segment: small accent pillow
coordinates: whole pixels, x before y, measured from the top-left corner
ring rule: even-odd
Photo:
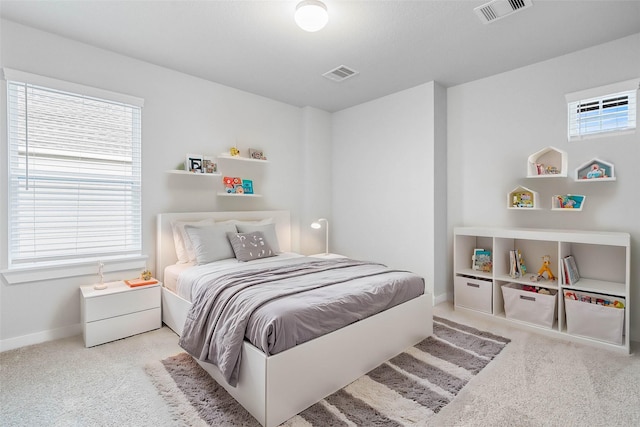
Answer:
[[[199,265],[207,264],[216,261],[225,259],[234,258],[234,252],[227,237],[228,232],[236,233],[235,225],[229,224],[214,224],[212,225],[203,225],[199,226],[187,225],[184,228],[189,237],[192,244],[195,255],[195,262]]]
[[[271,248],[262,232],[256,231],[258,232],[244,233],[227,233],[227,236],[235,254],[236,258],[240,261],[244,262],[262,258],[276,256],[276,254]]]
[[[275,227],[275,223],[271,222],[272,223],[257,223],[253,224],[249,223],[236,223],[237,231],[241,233],[262,232],[266,241],[275,253],[281,253]]]

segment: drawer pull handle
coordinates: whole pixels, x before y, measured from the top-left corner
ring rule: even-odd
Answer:
[[[478,288],[480,287],[480,285],[475,283],[471,283],[467,282],[467,286]]]
[[[528,296],[520,295],[520,299],[522,299],[535,302],[537,300],[535,299],[537,298]]]

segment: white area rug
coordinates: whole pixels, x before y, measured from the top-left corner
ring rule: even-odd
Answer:
[[[483,369],[511,340],[442,318],[434,317],[434,335],[371,371],[367,374],[287,421],[283,426],[405,426],[422,425],[452,401],[469,380]],[[247,412],[185,352],[166,359],[149,363],[146,370],[162,397],[166,400],[175,422],[184,425],[229,425],[258,426],[257,421]]]

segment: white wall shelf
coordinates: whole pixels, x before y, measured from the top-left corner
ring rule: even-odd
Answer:
[[[630,235],[626,233],[593,231],[471,227],[456,227],[454,232],[454,304],[456,309],[472,311],[506,321],[513,322],[543,333],[626,353],[630,353],[630,310],[633,305],[630,300]],[[545,327],[525,320],[506,317],[502,287],[510,283],[542,287],[557,295],[553,325]],[[592,293],[614,300],[624,301],[625,309],[600,306],[584,302],[583,311],[576,316],[574,308],[576,301],[571,300],[571,312],[567,311],[564,292],[582,292]],[[604,315],[624,319],[617,334],[619,339],[609,340],[600,330],[600,318],[586,314],[592,309],[604,311]],[[492,257],[492,273],[481,272],[471,269],[471,258],[476,247],[491,251]],[[509,274],[510,268],[509,250],[520,249],[527,269],[523,277],[513,279]],[[579,268],[580,279],[573,285],[568,285],[564,274],[563,259],[569,255],[573,256]],[[537,281],[541,258],[549,254],[551,261],[549,266],[556,280],[545,279]],[[540,295],[534,292],[523,291],[525,300]]]
[[[245,162],[264,163],[269,163],[269,160],[255,159],[238,155],[236,156],[232,156],[229,154],[225,153],[218,155],[218,160],[222,159],[226,160],[241,161]]]
[[[552,206],[552,211],[577,212],[582,211],[584,207],[586,200],[586,195],[579,195],[568,194],[564,195],[556,195],[552,196],[551,204]]]
[[[248,194],[244,193],[240,194],[234,193],[218,192],[217,194],[218,196],[227,197],[232,197],[247,198],[258,197],[262,197],[262,195],[258,194]]]
[[[165,171],[170,174],[185,175],[195,176],[202,177],[221,176],[221,173],[218,172],[214,173],[197,173],[184,170],[167,170],[169,171]]]
[[[507,195],[507,208],[517,210],[540,210],[539,199],[539,194],[531,189],[522,186],[518,186],[509,193]]]
[[[567,157],[567,153],[554,147],[549,146],[529,156],[528,161],[527,178],[548,178],[567,177],[568,162]]]
[[[218,160],[234,162],[239,162],[249,164],[252,166],[256,164],[264,163],[265,164],[270,162],[264,159],[256,159],[248,157],[243,157],[239,155],[233,156],[228,153],[223,153],[218,156]],[[258,198],[263,196],[253,192],[253,179],[250,179],[251,183],[250,187],[251,191],[250,193],[242,192],[244,193],[239,193],[223,191],[217,193],[218,196],[223,197]],[[232,173],[228,174],[225,171],[224,177],[235,177]],[[236,167],[237,165],[240,169],[240,165],[236,163]]]
[[[594,158],[575,169],[575,182],[588,183],[614,181],[616,180],[615,169],[613,164],[597,158]]]

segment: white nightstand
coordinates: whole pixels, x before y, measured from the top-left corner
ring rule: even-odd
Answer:
[[[121,281],[108,283],[108,288],[101,290],[96,290],[93,285],[81,286],[81,312],[83,328],[83,336],[86,348],[151,330],[161,328],[161,283],[132,288]]]

